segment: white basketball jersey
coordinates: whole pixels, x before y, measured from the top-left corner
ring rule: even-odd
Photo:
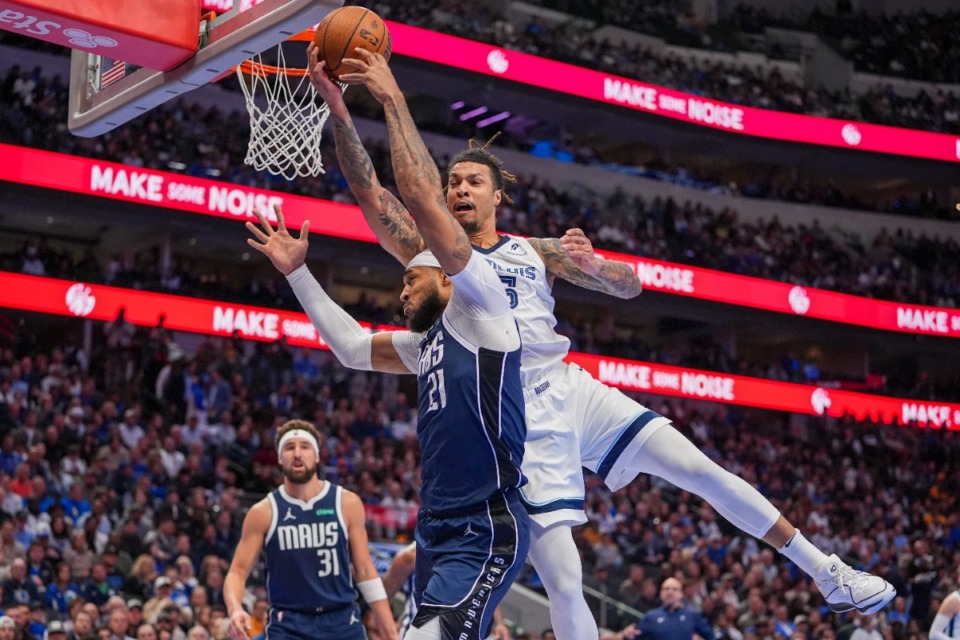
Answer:
[[[553,312],[555,305],[544,262],[528,241],[522,238],[503,236],[495,246],[486,249],[475,248],[497,272],[504,285],[516,319],[522,341],[522,358],[521,381],[525,387],[537,382],[541,376],[560,363],[569,351],[570,341],[555,331],[557,321]]]

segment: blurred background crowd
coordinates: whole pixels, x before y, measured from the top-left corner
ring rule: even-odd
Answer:
[[[227,636],[222,584],[245,508],[279,482],[273,438],[276,427],[290,417],[311,420],[321,432],[322,476],[357,492],[365,503],[373,541],[410,541],[420,489],[414,380],[344,370],[328,352],[292,348],[282,341],[269,343],[174,334],[163,326],[135,327],[122,314],[109,323],[36,323],[0,318],[0,640],[221,640]],[[657,605],[660,582],[670,576],[681,580],[687,605],[704,616],[720,640],[923,640],[943,596],[960,586],[960,438],[956,433],[643,396],[640,400],[668,417],[713,459],[757,487],[820,548],[893,583],[900,596],[875,617],[831,613],[804,574],[763,544],[738,532],[697,498],[646,475],[612,496],[594,476],[587,477],[588,524],[577,530],[589,600],[601,625],[616,632]],[[684,1],[541,0],[532,4],[554,13],[502,11],[500,5],[390,1],[370,4],[381,16],[720,100],[759,108],[960,134],[960,104],[951,83],[960,82],[960,13],[918,11],[892,16],[869,14],[841,1],[832,9],[775,13],[743,3],[708,25]],[[689,198],[646,197],[624,191],[590,191],[542,176],[521,174],[497,220],[502,232],[551,237],[580,226],[598,248],[884,300],[955,308],[960,300],[960,247],[954,238],[913,231],[917,219],[958,220],[960,209],[935,189],[910,188],[898,196],[840,185],[826,175],[771,167],[745,176],[716,163],[696,165],[648,150],[629,159],[560,126],[506,131],[504,147],[630,174],[683,187]],[[349,203],[349,189],[333,161],[322,176],[287,183],[242,165],[250,127],[238,93],[213,106],[187,99],[165,105],[102,137],[78,138],[66,131],[67,80],[45,69],[9,64],[0,83],[0,142]],[[299,308],[283,278],[218,267],[192,255],[164,255],[161,246],[111,253],[75,239],[4,231],[0,236],[0,270],[286,309]],[[757,362],[737,355],[721,337],[677,335],[650,342],[615,318],[566,314],[557,329],[580,351],[801,383],[843,378],[792,352]],[[747,51],[769,61],[796,62],[808,54],[782,32],[812,32],[877,81],[864,90],[827,89],[775,64],[749,64],[714,55]],[[898,216],[898,224],[871,235],[823,221],[785,222],[776,213],[787,202]],[[887,370],[865,391],[927,399],[959,400],[956,383]],[[341,300],[354,316],[376,324],[403,324],[396,306],[362,295]],[[768,202],[770,216],[746,219],[735,207],[718,208],[698,200],[706,192]],[[260,567],[250,579],[251,639],[263,636],[267,606]],[[379,138],[366,144],[383,183],[393,184],[388,150]],[[455,117],[424,124],[436,133],[461,137],[477,133]],[[0,31],[0,44],[60,54],[58,49]],[[378,118],[369,101],[347,94],[356,115]],[[549,640],[548,632],[514,629],[518,638]],[[539,578],[529,568],[519,582],[536,590]],[[641,38],[616,39],[606,27],[628,30]],[[329,136],[322,155],[336,156]],[[903,78],[924,83],[904,91]]]

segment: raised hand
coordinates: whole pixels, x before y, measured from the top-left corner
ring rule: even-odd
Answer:
[[[355,68],[354,72],[341,74],[340,80],[347,84],[364,84],[370,92],[382,104],[389,96],[401,94],[399,87],[385,59],[382,55],[371,52],[361,48],[355,48],[356,58],[343,58],[342,63]]]
[[[275,231],[268,220],[257,208],[253,210],[260,223],[260,228],[250,221],[246,222],[245,227],[256,237],[247,239],[248,244],[268,257],[274,266],[284,275],[288,275],[305,263],[308,246],[309,220],[305,221],[300,230],[299,238],[293,238],[286,227],[282,211],[279,205],[275,205],[274,210],[279,225]]]
[[[561,247],[568,257],[587,275],[595,276],[599,274],[603,263],[594,253],[592,244],[581,229],[574,228],[568,230],[560,240]]]

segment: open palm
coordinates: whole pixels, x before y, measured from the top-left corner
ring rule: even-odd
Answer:
[[[278,226],[275,231],[264,215],[257,209],[253,210],[260,223],[260,227],[251,222],[246,222],[245,227],[256,237],[247,239],[248,244],[268,257],[274,266],[284,275],[288,275],[305,263],[308,246],[309,221],[305,221],[300,230],[299,238],[294,238],[287,230],[282,212],[279,205],[274,205],[274,211],[277,218]]]

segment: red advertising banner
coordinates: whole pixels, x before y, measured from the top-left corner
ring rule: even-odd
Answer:
[[[501,78],[522,84],[623,107],[729,132],[779,140],[955,162],[960,162],[960,137],[951,135],[843,120],[787,113],[726,103],[512,50],[390,21],[385,21],[391,33],[394,53],[468,71]],[[220,12],[229,10],[233,3],[229,0],[203,0],[203,8]],[[238,0],[241,12],[257,4],[262,0]]]
[[[274,205],[282,206],[286,221],[291,228],[298,228],[309,218],[312,233],[376,243],[376,237],[364,221],[357,207],[328,201],[230,184],[223,182],[50,152],[9,145],[0,144],[0,180],[200,214],[230,219],[257,221],[252,213],[253,207],[261,210],[275,224]]]
[[[843,120],[794,114],[730,104],[519,52],[394,22],[387,22],[393,41],[393,53],[541,88],[730,132],[772,139],[956,162],[960,161],[960,137],[950,135]]]
[[[129,322],[141,326],[156,326],[162,316],[168,329],[208,335],[230,336],[235,333],[247,340],[274,341],[284,337],[292,347],[327,348],[305,314],[239,304],[228,303],[4,272],[0,272],[0,307],[104,321],[113,320],[122,307]],[[960,430],[960,404],[929,403],[801,385],[571,352],[567,359],[581,366],[601,381],[624,390],[712,401],[813,415],[843,416],[847,414],[884,423],[916,424],[931,428]],[[398,327],[380,326],[380,330],[394,330]]]
[[[233,185],[226,183],[14,146],[0,144],[0,180],[230,219],[253,219],[252,210],[255,206],[273,219],[273,204],[281,205],[290,228],[298,228],[309,219],[312,233],[376,243],[375,237],[364,221],[358,207],[305,197]],[[598,250],[598,256],[631,264],[646,289],[728,304],[890,331],[960,338],[960,310],[880,301],[844,294]]]

